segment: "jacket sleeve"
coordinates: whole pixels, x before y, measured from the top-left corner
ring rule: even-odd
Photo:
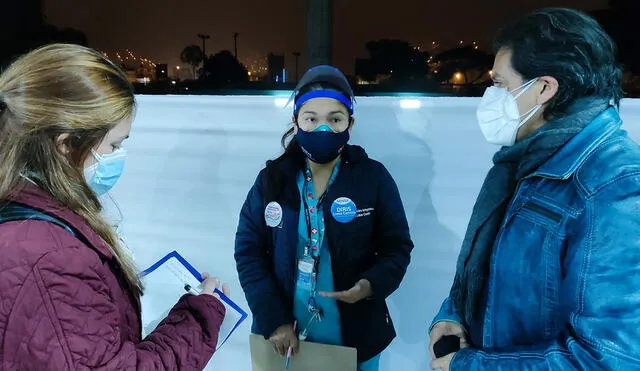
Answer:
[[[248,194],[241,211],[235,241],[235,257],[239,280],[244,292],[255,322],[261,334],[267,339],[279,327],[285,324],[292,324],[294,320],[291,307],[286,305],[271,266],[271,261],[267,254],[269,233],[264,218],[263,198],[261,187],[262,172]]]
[[[363,274],[362,278],[367,279],[371,284],[374,298],[385,299],[398,288],[405,274],[410,261],[410,254],[414,246],[410,236],[409,228],[403,204],[396,184],[391,175],[383,165],[379,163],[380,171],[378,187],[378,198],[374,212],[375,218],[375,230],[378,249],[377,262]]]
[[[22,288],[23,296],[28,299],[16,301],[11,321],[18,326],[12,329],[13,334],[23,331],[23,341],[12,341],[17,347],[11,351],[12,359],[20,365],[19,369],[44,370],[93,370],[108,371],[203,369],[213,354],[217,343],[218,332],[225,314],[225,308],[215,297],[207,295],[193,296],[187,295],[182,298],[153,332],[140,342],[133,342],[122,332],[123,316],[136,314],[123,313],[115,302],[107,282],[114,279],[109,270],[95,253],[83,246],[68,247],[48,253],[33,268],[31,284]]]
[[[555,339],[545,342],[504,352],[486,352],[467,348],[455,354],[450,370],[640,370],[640,297],[638,290],[640,283],[640,193],[637,180],[632,182],[628,178],[614,182],[616,190],[606,192],[602,190],[586,202],[586,209],[580,217],[577,230],[569,237],[566,256],[563,263],[566,273],[559,295],[574,305],[566,310],[566,315],[563,319],[566,324],[566,331]]]
[[[448,296],[443,302],[439,311],[433,320],[429,328],[429,333],[436,324],[440,322],[453,322],[461,326],[466,332],[466,328],[464,324],[460,314],[451,299]]]

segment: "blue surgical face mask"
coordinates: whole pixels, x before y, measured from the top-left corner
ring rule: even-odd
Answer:
[[[342,132],[335,132],[332,128],[325,124],[319,126],[314,130],[310,132],[304,131],[299,127],[295,138],[308,159],[316,163],[323,164],[328,163],[335,159],[341,154],[344,147],[348,143],[350,136],[348,128]]]
[[[101,155],[92,150],[92,153],[96,160],[96,163],[84,169],[84,175],[87,183],[92,190],[99,196],[103,195],[113,188],[122,174],[127,154],[126,150],[122,148],[110,154]]]

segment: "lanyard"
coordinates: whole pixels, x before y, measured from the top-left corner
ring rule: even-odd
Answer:
[[[319,248],[320,248],[319,243],[315,245],[313,243],[313,239],[314,235],[319,235],[320,231],[316,229],[314,234],[314,229],[311,224],[311,213],[310,208],[307,202],[307,198],[309,194],[308,186],[311,182],[310,179],[310,175],[305,179],[305,183],[303,189],[304,194],[303,199],[304,209],[306,222],[308,241],[305,247],[304,252],[305,257],[311,256],[314,260],[318,260],[320,251]],[[318,200],[315,211],[318,216],[321,209],[323,201],[327,192],[326,190]],[[317,242],[321,242],[318,237]]]
[[[312,174],[308,164],[304,172],[303,196],[302,194],[308,240],[304,250],[304,259],[312,258],[312,269],[311,290],[308,302],[308,309],[312,316],[303,333],[305,338],[314,322],[321,321],[323,314],[321,309],[317,306],[315,298],[317,293],[316,288],[320,257],[320,251],[321,247],[320,234],[324,232],[312,226],[311,219],[311,209],[307,201],[310,195],[315,194],[315,190],[310,190],[309,187],[312,183]],[[334,168],[325,192],[319,197],[315,207],[316,216],[321,218],[324,225],[324,216],[321,217],[322,204],[330,186],[337,174],[338,162]],[[316,236],[316,243],[312,242]],[[316,227],[320,227],[318,224]]]
[[[311,285],[310,296],[308,302],[308,310],[312,315],[312,319],[321,319],[321,310],[316,303],[315,299],[317,292],[317,277],[319,270],[321,242],[320,239],[320,234],[319,225],[313,226],[311,220],[311,208],[307,201],[312,191],[308,188],[312,183],[312,175],[310,170],[307,166],[304,176],[303,195],[302,195],[308,239],[304,249],[304,259],[311,258],[312,262]],[[323,202],[328,191],[328,187],[318,200],[315,211],[317,217],[320,217],[320,212]]]
[[[319,237],[320,231],[317,229],[315,235],[317,235],[316,244],[313,243],[314,232],[311,222],[311,212],[307,200],[309,194],[308,190],[308,186],[311,182],[310,171],[305,175],[305,183],[303,187],[303,198],[308,240],[304,250],[304,258],[311,257],[313,263],[311,289],[309,299],[307,304],[311,317],[301,333],[299,335],[299,339],[302,341],[306,340],[314,324],[322,320],[323,312],[316,303],[315,299],[316,295],[317,275],[319,267],[320,255],[320,241]],[[316,213],[318,214],[327,191],[318,199],[316,206]]]
[[[307,201],[309,193],[308,187],[311,182],[310,174],[308,173],[305,179],[303,200],[308,239],[304,251],[304,257],[306,258],[311,257],[313,262],[311,294],[309,304],[310,311],[317,306],[315,304],[316,286],[320,259],[320,231],[312,226],[311,219],[311,211]],[[316,213],[318,213],[321,207],[326,194],[326,190],[325,193],[320,197],[316,206]],[[316,243],[314,245],[314,236],[315,238]]]

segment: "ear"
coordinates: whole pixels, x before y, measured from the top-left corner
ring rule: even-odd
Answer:
[[[537,100],[537,104],[542,105],[547,103],[557,94],[558,90],[558,81],[554,77],[548,76],[544,76],[539,78],[536,88],[538,91]]]
[[[62,154],[67,155],[70,153],[69,142],[70,138],[70,134],[66,133],[65,133],[58,135],[56,138],[56,145],[58,149]]]
[[[352,130],[354,125],[355,125],[356,121],[354,117],[350,117],[349,121],[350,121],[348,129],[349,131],[350,134]]]
[[[293,125],[293,134],[296,135],[298,131],[299,128],[297,123],[296,118],[295,116],[292,116],[291,124]]]

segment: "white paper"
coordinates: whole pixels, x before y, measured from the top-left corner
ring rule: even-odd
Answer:
[[[185,289],[185,285],[189,285],[196,293],[200,292],[200,283],[182,263],[173,256],[156,269],[142,278],[145,288],[144,294],[141,298],[142,315],[143,337],[144,337],[154,330],[157,326],[168,314],[182,296],[188,292]],[[226,309],[226,314],[219,333],[217,351],[231,334],[234,328],[242,318],[243,315],[223,300],[222,301]]]

